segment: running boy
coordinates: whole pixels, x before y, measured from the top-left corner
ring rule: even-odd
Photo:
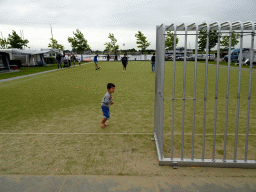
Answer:
[[[100,126],[103,128],[105,128],[105,126],[109,126],[105,124],[106,122],[110,117],[110,113],[109,109],[110,105],[113,105],[114,104],[113,101],[112,93],[116,92],[115,91],[115,85],[112,83],[108,83],[107,85],[107,89],[108,91],[103,98],[101,103],[101,107],[103,112],[103,116],[104,116],[100,123]]]
[[[95,66],[97,71],[100,67],[98,67],[97,63],[98,63],[97,59],[98,55],[97,53],[94,58],[94,60]]]

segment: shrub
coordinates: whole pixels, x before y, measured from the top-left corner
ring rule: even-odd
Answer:
[[[46,57],[48,58],[44,58],[47,64],[56,64],[57,62],[56,63],[56,58],[54,57]]]
[[[19,69],[20,67],[21,69],[22,63],[23,62],[19,59],[14,59],[10,60],[10,65],[17,65]]]

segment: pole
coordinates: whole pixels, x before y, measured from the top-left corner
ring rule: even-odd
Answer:
[[[24,34],[22,29],[22,33],[23,39],[22,39],[24,42]],[[24,51],[25,49],[25,44],[24,46]]]
[[[51,31],[52,38],[53,40],[53,36],[51,24],[50,23]]]

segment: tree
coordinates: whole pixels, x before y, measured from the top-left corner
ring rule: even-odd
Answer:
[[[30,42],[26,39],[22,40],[22,39],[13,29],[12,34],[11,36],[9,33],[8,41],[10,45],[9,48],[15,48],[22,49],[23,46],[26,46],[27,48],[27,44]]]
[[[209,54],[211,49],[211,48],[215,47],[218,41],[218,35],[217,30],[210,30],[209,37]],[[199,32],[199,42],[198,40],[199,48],[202,52],[203,51],[206,49],[207,37],[207,31],[203,31],[205,30]]]
[[[103,52],[104,51],[96,50],[91,52],[94,52],[95,54],[99,54]]]
[[[68,37],[68,42],[71,43],[72,50],[78,52],[76,53],[81,53],[81,57],[84,51],[87,51],[91,49],[87,42],[87,41],[84,37],[84,36],[81,31],[78,30],[80,29],[76,29],[76,32],[73,32],[74,36],[72,39],[72,37]]]
[[[238,44],[239,40],[238,42],[239,35],[234,32],[236,31],[233,31],[231,35],[231,47],[235,48],[233,47]],[[225,49],[228,49],[229,47],[229,36],[227,35],[228,36],[223,36],[221,42],[220,42],[221,44],[220,45],[225,47]]]
[[[138,44],[138,45],[137,47],[141,49],[142,52],[146,50],[149,45],[150,47],[151,42],[150,44],[146,39],[147,39],[141,31],[138,31],[137,35],[136,33],[135,36],[137,39],[136,44]]]
[[[108,38],[112,41],[111,42],[107,42],[103,45],[105,45],[105,48],[107,51],[111,51],[115,52],[115,55],[118,49],[119,49],[119,45],[116,45],[117,41],[117,40],[114,36],[114,34],[109,33],[109,34]]]
[[[58,44],[58,41],[52,38],[50,38],[51,42],[52,43],[49,43],[48,47],[49,47],[53,49],[59,49],[63,51],[64,50],[64,46],[60,44]]]
[[[138,51],[134,48],[128,50],[132,52],[136,52]]]
[[[174,42],[174,36],[172,32],[168,31],[167,32],[167,33],[165,41],[165,46],[166,50],[173,50]],[[176,46],[178,44],[179,40],[178,36],[177,38],[176,36]]]
[[[0,48],[2,49],[6,49],[8,44],[9,44],[8,40],[5,38],[1,39],[0,40]]]

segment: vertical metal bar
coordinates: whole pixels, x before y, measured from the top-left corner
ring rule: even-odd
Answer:
[[[227,79],[227,83],[226,100],[226,108],[225,121],[225,125],[224,142],[224,149],[223,160],[225,163],[226,159],[226,149],[227,137],[227,133],[228,117],[228,112],[229,96],[229,92],[230,76],[230,72],[231,56],[231,49],[232,35],[231,37],[232,30],[232,26],[230,22],[228,22],[229,26],[229,42],[228,59],[228,66]]]
[[[195,47],[195,60],[194,77],[194,88],[193,105],[193,117],[192,134],[192,151],[191,160],[194,160],[194,143],[195,127],[195,115],[196,99],[196,88],[197,72],[197,62],[198,46],[198,26],[199,25],[195,24],[196,26],[196,30]]]
[[[158,147],[159,145],[159,128],[160,130],[159,123],[159,97],[158,90],[160,85],[158,84],[160,84],[159,80],[160,76],[159,71],[159,67],[157,66],[159,66],[158,62],[159,64],[159,59],[160,58],[156,57],[156,65],[155,69],[156,71],[155,73],[156,81],[155,85],[156,83],[155,96],[155,128],[157,137]],[[160,42],[159,35],[160,34],[159,29],[161,27],[157,28],[156,33],[157,38],[156,41],[156,55],[160,54],[159,53],[159,46]]]
[[[184,24],[185,30],[185,34],[184,51],[184,68],[183,85],[183,103],[182,120],[182,138],[181,155],[181,160],[183,160],[183,156],[184,144],[184,127],[185,111],[185,95],[186,79],[186,60],[187,44],[187,26],[185,22]]]
[[[173,159],[173,151],[174,145],[173,147],[174,140],[173,142],[174,136],[174,107],[175,99],[174,101],[175,95],[175,72],[176,68],[175,70],[176,64],[176,37],[177,39],[176,34],[177,34],[176,30],[176,26],[174,22],[174,37],[173,54],[173,78],[172,95],[172,121],[171,138],[171,159]]]
[[[157,141],[156,141],[158,144],[157,146],[159,146],[159,129],[160,129],[159,124],[159,118],[160,120],[159,111],[159,97],[158,90],[160,85],[159,78],[160,80],[159,67],[159,59],[160,58],[156,57],[155,78],[155,101],[154,118],[154,133],[155,133],[157,137]],[[160,34],[159,29],[161,27],[157,27],[156,30],[156,56],[159,55],[159,46],[160,42],[159,35]]]
[[[160,134],[161,138],[161,148],[162,158],[164,158],[163,151],[163,129],[164,111],[164,82],[165,74],[164,76],[165,70],[165,25],[163,24],[160,35],[161,39],[161,43],[160,50],[161,54],[159,55],[160,59],[161,67],[161,74],[160,78],[161,82],[161,95],[160,104],[161,108],[160,113],[160,122],[161,130]]]
[[[217,22],[218,28],[218,36],[217,53],[217,58],[216,75],[216,79],[215,96],[215,104],[214,121],[214,125],[213,142],[213,149],[212,160],[215,161],[215,149],[216,135],[217,113],[218,94],[218,90],[219,74],[219,68],[220,52],[220,42],[221,34],[221,30],[219,22]]]
[[[206,52],[206,56],[205,73],[205,81],[204,98],[204,108],[203,125],[203,134],[202,151],[202,160],[204,160],[205,144],[205,132],[206,116],[206,109],[207,93],[207,85],[208,69],[208,63],[209,47],[209,40],[210,32],[209,25],[207,22],[207,35]]]
[[[158,103],[157,96],[157,92],[158,80],[158,76],[157,74],[158,70],[156,66],[155,79],[155,96],[154,111],[154,133],[158,132],[157,131],[157,113],[158,115],[157,109],[158,111],[157,104]],[[156,56],[158,53],[158,25],[156,28]],[[158,58],[156,58],[156,63],[158,63]]]
[[[158,134],[159,148],[160,154],[160,158],[162,159],[164,158],[163,153],[163,119],[164,99],[164,75],[165,55],[165,35],[164,37],[165,29],[165,25],[163,24],[158,28],[157,33],[157,37],[158,41],[157,44],[158,48],[156,57],[157,57],[156,69],[157,83],[158,81],[156,97],[158,98],[157,104],[158,102],[158,111],[157,120],[158,126],[157,124]]]
[[[254,41],[255,31],[255,27],[253,22],[251,22],[252,26],[251,41],[251,50],[250,63],[249,78],[248,93],[248,97],[247,112],[247,116],[246,131],[246,135],[245,152],[245,156],[244,160],[247,161],[248,147],[249,126],[250,112],[250,104],[251,94],[252,78],[252,70],[254,54]],[[255,156],[255,162],[256,160],[256,154]]]
[[[240,46],[239,63],[239,68],[238,83],[237,100],[236,123],[235,135],[235,139],[234,156],[234,162],[236,162],[237,154],[237,148],[238,134],[239,118],[240,101],[240,97],[241,83],[241,71],[242,59],[243,55],[242,57],[243,40],[243,24],[244,23],[240,22],[241,27],[240,42]]]

